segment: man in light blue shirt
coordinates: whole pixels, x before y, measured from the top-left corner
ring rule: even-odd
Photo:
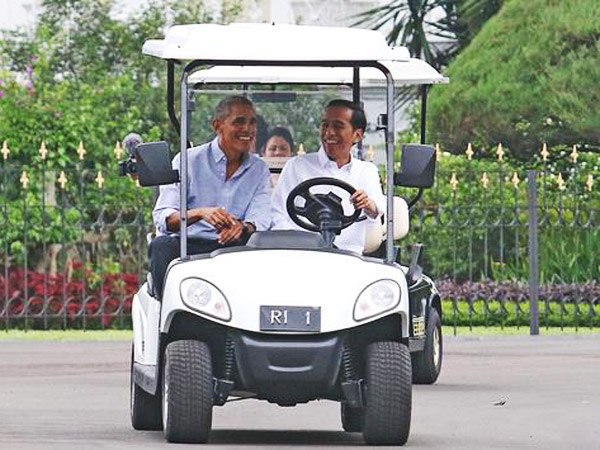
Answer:
[[[271,194],[269,170],[264,162],[255,155],[249,153],[253,147],[256,136],[257,122],[254,106],[246,97],[230,96],[221,101],[216,109],[212,125],[217,136],[212,141],[188,150],[188,196],[187,200],[188,254],[206,253],[224,247],[244,244],[253,232],[267,230],[271,222],[271,211],[270,198]],[[157,297],[161,298],[166,270],[170,262],[179,256],[180,248],[179,232],[180,226],[179,195],[179,183],[162,186],[153,213],[153,220],[159,234],[152,242],[149,249],[150,267]],[[179,154],[173,159],[173,168],[179,169]]]

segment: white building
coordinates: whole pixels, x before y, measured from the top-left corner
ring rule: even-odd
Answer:
[[[241,20],[256,22],[270,22],[321,25],[330,25],[347,26],[354,22],[353,16],[383,3],[383,0],[242,0],[244,9]],[[38,16],[42,10],[42,0],[0,0],[0,29],[14,29],[21,27],[32,29]],[[143,5],[148,0],[117,0],[117,8],[119,15],[130,13]],[[216,0],[205,0],[208,5],[218,6],[220,2]]]
[[[318,25],[336,26],[348,26],[356,21],[356,15],[382,4],[383,0],[246,0],[246,15],[254,21]]]
[[[33,29],[37,17],[41,12],[42,0],[0,0],[0,30],[13,30],[19,27],[23,27],[29,30]]]

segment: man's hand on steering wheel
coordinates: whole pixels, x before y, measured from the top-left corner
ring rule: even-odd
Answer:
[[[341,198],[332,192],[325,194],[311,193],[310,188],[319,185],[334,186],[345,190],[352,197],[357,191],[359,200],[364,201],[359,191],[349,184],[339,179],[327,177],[320,177],[307,180],[301,183],[292,190],[288,196],[286,204],[287,211],[292,221],[302,228],[311,231],[333,231],[337,233],[354,223],[365,219],[365,217],[359,217],[363,209],[357,208],[352,215],[345,215],[342,204]],[[295,204],[296,197],[302,197],[306,202],[302,207]]]
[[[371,200],[363,190],[357,189],[351,196],[349,200],[353,204],[356,209],[363,209],[368,216],[372,218],[376,217],[378,213],[377,207],[374,201]]]

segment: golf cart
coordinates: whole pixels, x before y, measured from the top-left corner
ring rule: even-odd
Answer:
[[[362,433],[367,444],[403,445],[409,438],[413,382],[434,383],[440,374],[442,358],[441,309],[438,291],[418,265],[420,246],[414,246],[408,265],[401,265],[395,241],[408,232],[409,209],[434,182],[435,153],[425,142],[424,127],[427,85],[448,81],[426,63],[410,58],[405,48],[390,48],[378,32],[355,29],[260,24],[190,25],[171,27],[164,40],[147,41],[142,52],[167,61],[167,100],[169,117],[180,134],[180,166],[172,169],[167,143],[140,144],[135,151],[138,180],[143,187],[180,182],[181,256],[170,264],[165,279],[162,302],[157,301],[150,276],[134,297],[132,314],[134,331],[131,372],[131,420],[135,430],[163,430],[169,442],[207,442],[211,428],[213,406],[221,406],[231,399],[256,398],[289,407],[321,398],[340,402],[343,430]],[[347,213],[341,202],[356,190],[348,184],[332,178],[307,179],[291,192],[286,205],[292,219],[307,231],[266,231],[253,233],[246,246],[228,248],[201,255],[188,255],[185,211],[188,185],[187,148],[194,142],[204,142],[208,122],[201,113],[223,96],[240,92],[255,101],[258,113],[271,120],[281,120],[281,114],[314,105],[333,95],[332,89],[344,88],[353,102],[361,101],[361,86],[383,89],[386,104],[376,127],[383,132],[387,196],[387,212],[384,225],[374,222],[368,248],[362,255],[335,248],[331,243],[340,230],[362,219],[360,211]],[[394,172],[394,83],[423,85],[421,143],[403,145],[400,172]],[[175,111],[175,64],[182,65],[180,88],[181,109],[178,117]],[[394,196],[394,186],[417,188],[417,194],[407,202]],[[322,90],[304,87],[290,93],[290,87],[301,84],[326,87]],[[297,135],[302,135],[301,123],[289,125]],[[315,127],[305,138],[317,137]]]

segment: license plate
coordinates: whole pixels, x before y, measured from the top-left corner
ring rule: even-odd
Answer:
[[[310,332],[320,331],[321,320],[320,313],[320,307],[306,307],[284,306],[260,306],[260,327],[261,331],[279,331]]]

